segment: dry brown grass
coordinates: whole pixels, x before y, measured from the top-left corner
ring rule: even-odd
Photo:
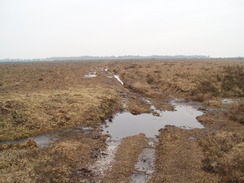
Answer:
[[[11,94],[0,96],[0,107],[1,111],[0,124],[1,127],[0,132],[0,141],[7,140],[17,139],[43,133],[57,129],[65,128],[80,125],[87,125],[86,117],[87,113],[94,113],[91,121],[95,122],[105,118],[117,103],[116,94],[113,90],[97,87],[99,88],[86,88],[77,90],[73,89],[69,90],[53,90],[36,93],[32,93],[29,95]]]
[[[147,96],[153,96],[157,94],[173,95],[183,97],[190,97],[196,100],[203,101],[216,99],[216,97],[243,97],[244,87],[243,89],[244,81],[244,62],[237,60],[200,60],[196,61],[174,60],[168,61],[157,61],[125,62],[118,64],[112,64],[111,68],[119,74],[127,87],[132,90]]]
[[[215,132],[209,135],[205,138],[201,140],[200,145],[202,146],[205,156],[205,157],[202,161],[204,171],[219,175],[221,178],[220,182],[233,182],[240,183],[244,181],[244,138],[243,134],[233,132],[221,131],[219,132]]]
[[[239,103],[232,106],[225,106],[225,111],[211,111],[198,118],[207,128],[200,130],[187,131],[173,128],[167,131],[161,131],[159,138],[159,144],[156,149],[157,158],[155,166],[157,171],[153,176],[152,182],[177,182],[181,181],[190,182],[197,180],[201,182],[237,182],[243,181],[243,125],[234,121],[243,122],[243,62],[239,60],[166,60],[162,61],[142,61],[106,62],[84,62],[18,63],[0,64],[0,141],[8,139],[15,139],[59,129],[72,127],[81,125],[86,126],[98,127],[103,119],[107,118],[117,111],[123,100],[127,103],[127,110],[136,114],[149,111],[149,106],[141,98],[149,98],[157,108],[166,109],[172,109],[168,102],[171,95],[178,97],[189,98],[200,101],[207,105],[223,107],[219,99],[225,97],[238,99]],[[88,134],[79,133],[67,135],[59,141],[44,149],[40,149],[33,141],[12,145],[0,145],[0,182],[78,182],[89,179],[92,175],[87,166],[93,163],[101,149],[105,148],[104,137],[95,130]],[[145,136],[140,135],[126,138],[119,148],[114,165],[105,178],[104,182],[128,181],[137,157],[145,143]],[[117,73],[125,84],[125,88],[113,78],[108,80],[107,74],[98,69],[108,65],[110,71]],[[83,78],[92,68],[98,71],[96,78]],[[188,141],[191,136],[199,138],[193,141]]]
[[[16,64],[12,63],[0,65],[1,82],[0,89],[0,141],[6,140],[17,139],[58,129],[79,125],[94,125],[94,122],[102,120],[108,115],[112,113],[118,105],[118,96],[114,89],[104,81],[102,77],[92,78],[84,78],[84,75],[89,73],[92,68],[98,69],[101,66],[105,66],[106,62],[101,64],[97,63],[75,62],[68,63],[64,62],[56,63],[20,63]]]
[[[205,105],[219,108],[225,107],[226,112],[222,111],[213,111],[209,112],[197,118],[205,125],[206,129],[200,130],[196,133],[177,129],[172,129],[168,131],[161,131],[159,138],[159,144],[157,148],[156,172],[150,182],[220,182],[238,182],[242,181],[243,175],[243,159],[243,145],[236,139],[229,140],[229,136],[223,136],[217,140],[213,133],[225,133],[226,130],[238,137],[243,133],[243,125],[232,121],[243,122],[243,109],[244,63],[238,60],[199,60],[197,61],[172,60],[168,61],[161,61],[125,62],[118,64],[113,64],[111,67],[120,75],[126,86],[130,91],[137,93],[141,96],[150,98],[156,105],[159,109],[163,104],[157,105],[159,101],[167,102],[167,95],[173,95],[173,96],[193,99],[201,102]],[[239,104],[225,106],[221,103],[221,98],[233,98],[238,99]],[[189,142],[190,135],[197,137],[205,142],[199,144],[197,140]],[[203,151],[202,146],[211,148]],[[204,134],[209,137],[209,141],[204,138]],[[227,147],[230,148],[229,153],[225,152]],[[221,158],[213,154],[222,154]],[[211,152],[214,156],[210,156]],[[212,171],[215,167],[216,171]]]
[[[103,82],[101,77],[93,78],[84,78],[83,76],[89,73],[93,69],[97,69],[100,67],[106,66],[108,62],[101,62],[103,63],[95,62],[40,62],[36,63],[0,63],[0,93],[21,93],[27,94],[33,92],[33,91],[54,90],[74,88],[90,88],[94,87],[94,83],[100,83],[96,81]],[[100,75],[100,73],[97,74]]]
[[[104,119],[109,117],[114,113],[119,110],[119,96],[113,87],[104,78],[98,68],[107,64],[105,63],[69,63],[62,62],[58,63],[13,63],[0,65],[0,133],[0,141],[13,139],[17,139],[33,135],[45,133],[50,131],[79,126],[85,126],[98,127]],[[22,143],[5,145],[0,145],[0,182],[8,183],[15,182],[75,182],[77,177],[84,177],[88,176],[79,170],[85,169],[90,164],[94,162],[96,157],[101,149],[105,148],[104,138],[96,130],[88,134],[71,132],[54,144],[44,149],[37,147],[35,143],[26,142]],[[94,78],[83,78],[92,68],[98,69],[98,77]]]
[[[201,183],[214,182],[218,183],[218,177],[212,176],[209,172],[205,172],[201,167],[202,166],[201,159],[204,157],[202,153],[201,149],[198,144],[198,137],[200,130],[185,130],[170,126],[167,126],[165,129],[161,130],[159,137],[159,142],[156,149],[155,171],[149,182],[152,183],[175,183],[173,182],[186,183],[184,182],[193,183],[199,182]]]
[[[232,66],[229,66],[225,67],[225,74],[223,78],[222,77],[223,82],[222,80],[221,88],[224,96],[237,96],[244,97],[244,66],[242,65],[236,65]],[[219,80],[221,80],[221,79],[220,77]]]
[[[239,102],[236,104],[232,105],[228,115],[230,120],[236,121],[242,123],[240,124],[244,124],[244,103]]]
[[[98,156],[99,150],[105,147],[104,143],[105,137],[93,138],[97,134],[85,135],[81,133],[79,135],[58,142],[47,148],[43,149],[38,148],[34,142],[30,140],[26,142],[14,145],[1,145],[2,149],[0,151],[0,182],[6,183],[19,182],[29,183],[32,182],[73,182],[73,177],[86,177],[87,175],[82,172],[79,172],[79,170],[86,169],[89,164],[93,163],[96,156]]]

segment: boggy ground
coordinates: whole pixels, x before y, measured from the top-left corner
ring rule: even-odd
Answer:
[[[97,178],[89,168],[94,163],[106,146],[105,144],[106,136],[100,134],[99,128],[103,120],[109,118],[118,111],[126,110],[136,114],[144,112],[150,112],[149,106],[142,98],[149,98],[157,108],[163,110],[173,110],[169,102],[174,96],[191,100],[196,100],[207,106],[215,106],[215,111],[208,111],[197,119],[206,127],[204,129],[190,130],[181,129],[170,126],[160,132],[156,149],[155,171],[150,182],[243,182],[244,170],[243,124],[244,68],[243,60],[175,60],[149,61],[94,62],[6,63],[0,65],[0,127],[0,141],[16,139],[63,129],[69,129],[59,140],[45,148],[39,148],[33,140],[21,143],[0,145],[0,182],[90,182],[131,182],[129,177],[133,172],[133,166],[147,139],[142,134],[124,139],[118,148],[113,165],[103,178]],[[83,77],[92,70],[97,70],[97,77],[91,78]],[[230,98],[235,100],[235,104],[222,104],[221,99]],[[114,78],[110,72],[118,74],[124,83],[124,87]],[[94,127],[90,132],[83,132],[80,127]],[[104,71],[108,65],[109,72]]]
[[[99,128],[104,120],[110,118],[117,112],[126,108],[123,104],[127,104],[129,100],[132,107],[133,105],[136,111],[149,112],[148,106],[144,104],[141,100],[137,100],[136,94],[129,94],[126,88],[121,87],[116,79],[106,77],[114,75],[104,71],[109,62],[53,62],[49,63],[45,62],[41,63],[2,63],[0,66],[0,127],[0,143],[9,140],[16,140],[35,135],[47,133],[54,131],[60,131],[62,135],[58,136],[59,140],[45,148],[38,147],[36,143],[32,140],[24,142],[5,144],[0,144],[0,182],[79,182],[83,180],[91,179],[92,172],[88,169],[95,161],[98,157],[100,152],[106,148],[105,143],[107,136],[100,134]],[[95,69],[97,77],[88,78],[83,77]],[[86,131],[82,130],[82,127],[92,127],[94,130]],[[130,168],[134,164],[130,162]]]
[[[120,75],[125,84],[128,89],[152,100],[155,106],[160,109],[165,109],[165,103],[170,95],[200,102],[204,105],[210,107],[215,107],[214,111],[206,111],[203,116],[197,118],[205,127],[204,129],[192,130],[186,130],[173,127],[167,127],[160,131],[159,142],[156,148],[156,152],[155,171],[152,178],[149,182],[244,182],[244,152],[244,130],[243,126],[244,112],[243,104],[244,88],[244,65],[243,61],[233,60],[210,60],[184,61],[170,60],[162,62],[158,61],[131,62],[124,62],[119,65],[114,64],[110,68]],[[226,104],[222,102],[226,97],[237,101],[233,104]]]

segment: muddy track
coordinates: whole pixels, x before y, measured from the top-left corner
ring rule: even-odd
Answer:
[[[25,69],[24,65],[14,71],[15,80],[10,74],[2,91],[5,96],[1,98],[0,108],[2,116],[7,116],[6,120],[20,129],[25,122],[30,129],[36,126],[35,121],[39,117],[57,123],[50,123],[49,126],[57,129],[68,128],[60,136],[47,134],[47,140],[54,139],[42,146],[42,136],[39,143],[38,138],[14,144],[0,144],[0,180],[8,183],[15,182],[73,182],[96,183],[130,182],[139,183],[148,182],[152,183],[171,182],[243,182],[243,169],[244,135],[243,124],[236,122],[243,120],[243,98],[231,99],[225,99],[216,97],[218,93],[210,94],[218,90],[210,91],[200,87],[201,90],[193,90],[200,82],[202,77],[218,83],[217,87],[222,87],[221,82],[225,81],[224,74],[219,67],[214,66],[212,72],[219,71],[218,77],[207,75],[206,66],[210,71],[212,66],[205,63],[169,62],[143,62],[135,64],[127,63],[108,63],[66,64],[48,64],[31,66],[33,74],[24,79],[31,82],[16,82]],[[179,97],[193,97],[201,99],[202,103],[196,103],[189,100],[178,101],[169,94]],[[122,132],[124,127],[119,127],[119,131],[124,133],[122,136],[113,132],[114,125],[118,125],[122,119],[127,133]],[[46,71],[46,75],[37,72],[41,66]],[[41,129],[46,128],[46,123],[40,120]],[[188,126],[192,121],[199,126]],[[148,133],[147,129],[155,130],[152,134]],[[185,123],[175,123],[179,119]],[[18,137],[27,136],[23,132]],[[201,104],[215,106],[210,108]],[[56,71],[61,69],[65,74]],[[27,89],[34,93],[26,93]],[[158,121],[159,127],[154,127]],[[55,79],[55,86],[51,85]],[[193,75],[187,71],[192,70]],[[204,75],[198,75],[199,71]]]
[[[157,139],[152,137],[149,140],[144,137],[144,141],[138,136],[131,136],[122,139],[118,141],[107,141],[108,146],[107,150],[101,153],[100,157],[91,169],[95,175],[92,179],[96,182],[135,182],[133,183],[141,182],[141,183],[150,181],[153,173],[153,179],[151,180],[156,180],[155,177],[157,177],[157,172],[154,172],[155,151],[157,155],[160,148],[160,143],[157,143]],[[123,82],[119,79],[119,75],[115,78],[119,81],[116,83],[113,82],[116,89],[119,94],[120,94],[122,106],[121,111],[127,111],[131,108],[128,107],[128,100],[129,96],[133,98],[137,101],[141,102],[149,109],[154,113],[160,112],[154,107],[150,101],[131,91],[123,87]],[[146,140],[148,143],[146,144]],[[157,167],[156,163],[155,167]]]
[[[120,153],[131,148],[132,154],[134,149],[129,145],[124,146],[123,142],[118,148],[116,152],[115,158],[108,172],[103,177],[101,182],[130,182],[134,183],[139,182],[141,183],[146,182],[189,182],[219,182],[221,179],[217,176],[203,169],[203,159],[206,158],[201,145],[201,141],[206,137],[202,135],[211,132],[212,127],[205,129],[196,129],[189,130],[168,126],[166,128],[161,130],[158,138],[158,142],[155,146],[145,145],[141,146],[139,151],[133,155],[129,153],[125,155],[127,160],[124,159],[122,164],[116,157],[121,156]],[[123,106],[124,106],[123,110],[130,110],[131,103],[128,104],[128,100],[134,99],[138,105],[138,101],[142,102],[144,106],[148,108],[154,113],[160,115],[158,110],[153,106],[151,101],[145,99],[135,92],[127,89],[122,86],[123,82],[117,78],[120,84],[116,84],[117,91],[119,92],[122,99]],[[208,109],[204,109],[200,104],[198,107],[207,113]],[[164,101],[163,105],[167,106],[168,101]],[[135,108],[133,105],[133,110],[130,112],[137,114],[134,110]],[[128,162],[128,158],[130,161],[130,166],[125,163]],[[130,168],[132,161],[134,169]],[[215,109],[208,108],[210,111]],[[120,172],[121,167],[124,171]],[[131,139],[136,138],[132,136]],[[181,110],[180,108],[176,109],[177,110]],[[223,112],[221,109],[219,112]],[[185,120],[188,121],[187,117]]]
[[[148,180],[149,176],[153,171],[153,162],[154,154],[153,145],[147,145],[147,138],[142,134],[137,135],[117,140],[113,140],[109,138],[106,140],[107,148],[101,152],[94,164],[90,165],[87,169],[87,178],[78,179],[82,182],[137,182],[143,179],[140,175],[144,175],[145,180]],[[123,81],[120,80],[119,76],[109,72],[108,67],[105,66],[106,70],[103,69],[104,72],[99,73],[93,69],[93,73],[99,74],[103,77],[107,76],[110,82],[116,90],[120,97],[120,111],[123,112],[131,110],[130,106],[129,101],[133,101],[135,106],[143,106],[143,111],[140,109],[135,113],[142,112],[149,111],[149,104],[144,101],[142,97],[135,93],[130,91],[123,86]],[[147,160],[144,159],[152,149],[151,157]],[[96,76],[92,75],[91,78]],[[88,75],[85,76],[88,77]]]

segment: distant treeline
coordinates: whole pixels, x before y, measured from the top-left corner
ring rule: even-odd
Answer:
[[[21,62],[48,61],[76,61],[85,60],[83,61],[90,60],[129,60],[152,59],[194,59],[211,59],[211,57],[203,55],[184,55],[166,56],[156,55],[146,56],[128,55],[124,56],[87,56],[69,57],[54,57],[38,59],[4,59],[0,60],[0,62]],[[231,57],[232,60],[233,59],[244,59],[244,57]],[[226,59],[230,59],[230,58],[223,58]]]

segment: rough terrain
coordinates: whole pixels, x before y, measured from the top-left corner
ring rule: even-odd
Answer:
[[[95,175],[90,168],[106,148],[107,135],[101,135],[100,128],[105,119],[111,119],[114,114],[119,111],[128,111],[134,114],[150,112],[150,105],[142,99],[147,98],[160,110],[174,110],[169,101],[175,97],[183,98],[187,101],[197,101],[210,110],[206,110],[198,119],[205,127],[204,129],[195,129],[189,130],[168,126],[160,131],[155,147],[156,153],[155,170],[149,182],[244,182],[244,129],[243,125],[244,113],[244,60],[153,60],[131,61],[71,62],[6,63],[0,63],[0,143],[9,140],[14,140],[55,131],[59,131],[58,140],[44,148],[39,147],[33,140],[7,144],[0,144],[0,182],[112,182],[130,182],[132,173],[139,154],[146,145],[146,137],[142,134],[123,139],[116,152],[112,166],[102,177]],[[125,85],[123,85],[114,78],[114,74],[118,75]],[[84,77],[90,72],[96,72],[96,77]],[[85,127],[90,127],[90,130],[81,130]]]

